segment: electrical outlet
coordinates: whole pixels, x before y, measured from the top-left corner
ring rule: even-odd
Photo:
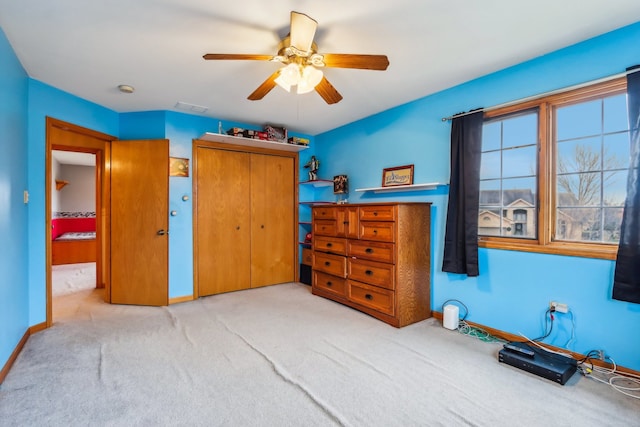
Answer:
[[[567,313],[569,309],[567,304],[554,301],[551,301],[549,307],[555,309],[556,312],[564,313]]]

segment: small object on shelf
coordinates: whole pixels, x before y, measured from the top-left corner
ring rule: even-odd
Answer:
[[[269,125],[265,125],[264,130],[267,134],[267,139],[271,141],[281,142],[285,142],[287,139],[287,129],[283,127],[277,127]]]
[[[288,141],[289,144],[302,145],[308,146],[310,141],[308,140],[310,139],[299,137],[289,137],[287,141]]]
[[[307,243],[311,243],[312,241],[312,234],[313,233],[310,232],[306,233],[305,237],[305,241],[303,242]]]
[[[309,181],[313,181],[317,180],[317,172],[319,168],[320,161],[314,156],[312,156],[310,160],[303,166],[308,169],[309,169]]]
[[[267,132],[254,130],[249,130],[245,129],[242,133],[242,136],[246,138],[264,140],[268,140],[268,136]]]
[[[237,127],[233,127],[228,130],[227,131],[227,135],[234,136],[243,136],[244,129],[242,128]]]

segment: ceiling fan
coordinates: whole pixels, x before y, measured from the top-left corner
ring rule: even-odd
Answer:
[[[298,94],[305,93],[315,90],[329,105],[339,102],[343,97],[324,76],[318,68],[325,67],[377,70],[386,70],[389,64],[387,55],[347,54],[322,54],[318,53],[317,45],[313,41],[317,27],[317,21],[302,13],[291,11],[290,33],[280,42],[277,55],[231,54],[206,54],[202,57],[206,60],[267,60],[281,63],[285,65],[270,76],[252,93],[248,96],[249,100],[260,100],[277,85],[288,91],[295,85]]]

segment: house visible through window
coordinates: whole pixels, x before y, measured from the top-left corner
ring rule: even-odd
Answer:
[[[616,252],[626,191],[627,172],[630,152],[628,119],[626,99],[626,80],[622,78],[608,82],[485,113],[485,123],[483,127],[478,232],[481,246],[614,259]]]

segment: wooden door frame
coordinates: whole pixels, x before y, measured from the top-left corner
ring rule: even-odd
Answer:
[[[294,206],[294,241],[290,243],[294,246],[294,281],[299,277],[299,224],[299,211],[298,207],[299,193],[299,157],[298,152],[296,152],[231,144],[223,142],[209,141],[197,139],[192,139],[192,195],[193,257],[193,299],[199,298],[200,294],[198,280],[198,228],[197,205],[198,190],[197,187],[198,148],[204,148],[262,154],[293,158],[293,168]]]
[[[112,136],[72,124],[50,117],[46,117],[45,203],[45,211],[46,281],[46,327],[52,326],[52,255],[51,228],[52,150],[72,151],[96,154],[96,167],[95,171],[96,179],[96,246],[97,250],[96,267],[97,287],[105,287],[105,301],[110,302],[110,175],[110,153],[111,141],[118,139]],[[81,139],[63,144],[54,143],[52,133],[54,129],[92,138],[93,142]]]

